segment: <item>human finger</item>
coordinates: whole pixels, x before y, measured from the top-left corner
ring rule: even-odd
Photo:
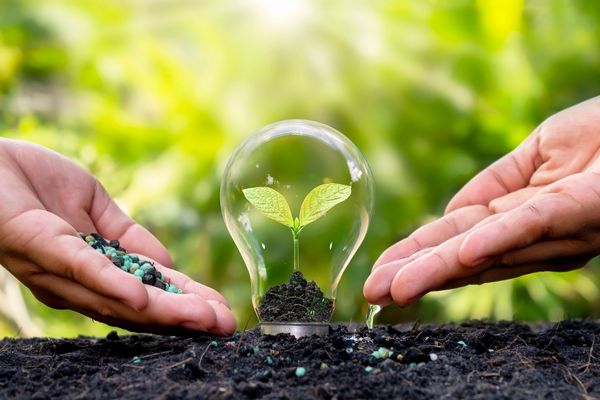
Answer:
[[[488,205],[492,200],[527,186],[532,176],[541,162],[538,148],[539,144],[539,127],[523,142],[513,151],[498,160],[471,179],[450,201],[446,209],[446,214],[466,206],[475,204]]]
[[[365,282],[363,289],[363,294],[367,301],[372,304],[377,304],[383,306],[387,305],[393,302],[390,292],[391,283],[398,271],[405,265],[417,258],[433,250],[433,246],[432,248],[423,249],[407,257],[392,261],[388,263],[384,264],[373,270]]]
[[[12,243],[12,251],[36,265],[42,269],[70,280],[75,281],[93,291],[108,297],[118,299],[136,309],[142,309],[147,305],[148,295],[142,284],[134,276],[116,268],[105,256],[101,255],[83,241],[72,227],[56,215],[43,210],[33,210],[23,214],[7,223],[6,231],[11,232],[12,239],[6,241]]]
[[[195,293],[207,300],[215,301],[225,305],[228,308],[229,304],[225,297],[216,290],[210,287],[200,283],[194,280],[185,274],[174,269],[165,267],[155,260],[142,254],[132,254],[138,256],[141,260],[145,260],[153,262],[156,269],[162,274],[170,280],[170,282],[185,293]]]
[[[488,217],[491,213],[487,207],[480,205],[474,205],[459,209],[435,221],[423,226],[415,231],[408,237],[393,245],[383,252],[373,266],[373,270],[384,264],[409,256],[424,249],[435,246],[473,227],[474,225]]]
[[[405,264],[398,270],[391,283],[389,291],[394,302],[400,305],[406,305],[416,300],[431,290],[435,290],[454,279],[471,275],[489,267],[491,263],[486,264],[470,269],[464,267],[459,260],[458,252],[462,243],[472,230],[493,222],[502,217],[502,214],[494,214],[476,224],[472,229],[452,238]]]
[[[445,290],[452,289],[469,285],[477,285],[511,279],[525,275],[540,272],[563,272],[582,267],[588,262],[590,258],[581,257],[577,258],[564,259],[559,261],[530,264],[526,264],[515,266],[508,268],[502,265],[484,270],[479,273],[470,276],[452,280],[436,290]]]
[[[478,273],[484,266],[476,267],[472,270],[468,270],[463,267],[458,260],[458,251],[460,244],[464,238],[464,234],[450,240],[439,246],[434,250],[409,262],[399,269],[393,278],[390,285],[390,294],[394,302],[402,307],[415,301],[428,292],[439,288],[448,282],[454,279]]]
[[[236,319],[229,307],[222,303],[217,301],[211,300],[207,300],[213,309],[217,318],[217,322],[215,326],[208,331],[211,333],[220,336],[225,336],[230,335],[234,333],[237,325]],[[183,326],[185,327],[187,323],[184,323]]]
[[[549,240],[533,243],[532,245],[505,253],[497,257],[495,264],[510,268],[510,267],[531,264],[540,264],[547,263],[560,264],[564,261],[568,263],[570,259],[591,258],[598,253],[598,243],[592,244],[584,240],[568,238],[570,239]]]
[[[460,262],[467,266],[474,266],[478,265],[486,260],[510,251],[526,247],[541,239],[557,239],[575,231],[582,226],[582,215],[583,205],[572,196],[566,193],[546,193],[536,197],[504,215],[496,221],[472,231],[462,244],[459,253]]]
[[[543,187],[526,187],[492,200],[489,204],[488,208],[494,213],[506,212],[516,208],[529,200],[543,189]]]
[[[56,296],[61,296],[67,304],[67,307],[103,322],[129,329],[164,333],[177,328],[198,331],[204,331],[216,334],[230,334],[235,328],[230,322],[234,317],[225,310],[219,310],[225,318],[218,318],[212,304],[195,294],[174,294],[152,287],[148,287],[149,299],[148,305],[143,311],[137,311],[115,299],[105,297],[71,281],[58,276],[46,273],[36,276],[35,285],[43,288]]]

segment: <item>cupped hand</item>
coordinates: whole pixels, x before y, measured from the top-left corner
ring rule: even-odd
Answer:
[[[379,304],[397,303],[405,306],[430,291],[511,278],[538,271],[562,271],[580,267],[600,252],[600,98],[594,98],[556,114],[545,121],[516,149],[490,166],[475,177],[450,201],[444,217],[417,230],[407,238],[393,245],[380,256],[364,286],[364,294],[369,302]]]
[[[217,335],[231,334],[235,329],[235,320],[224,298],[216,291],[172,269],[172,261],[166,249],[153,235],[124,214],[95,178],[73,162],[45,148],[29,143],[0,138],[0,263],[32,291],[36,298],[53,308],[74,310],[100,321],[131,330],[164,333],[202,331]],[[143,284],[132,275],[116,267],[104,256],[98,253],[79,237],[78,232],[97,232],[109,239],[117,239],[128,251],[156,261],[157,268],[179,288],[183,289],[184,294],[174,294]]]

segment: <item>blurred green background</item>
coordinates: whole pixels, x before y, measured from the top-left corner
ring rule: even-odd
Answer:
[[[516,1],[378,1],[328,2],[312,0],[244,0],[222,1],[168,0],[52,0],[0,1],[0,134],[36,142],[71,157],[93,172],[126,211],[156,234],[171,251],[178,267],[198,280],[220,289],[231,301],[241,327],[257,323],[250,304],[249,277],[222,221],[219,204],[220,175],[232,150],[250,133],[271,122],[291,118],[306,118],[329,124],[347,135],[360,148],[371,165],[376,181],[376,209],[371,229],[340,284],[335,320],[363,321],[366,308],[361,286],[379,252],[419,225],[440,215],[450,197],[476,172],[515,147],[538,123],[559,110],[600,93],[600,15],[594,1],[556,0]],[[511,281],[432,294],[407,309],[389,308],[381,314],[380,322],[415,320],[457,321],[473,317],[534,320],[598,316],[600,308],[600,269],[594,267],[562,274],[538,274]],[[39,335],[62,336],[106,333],[110,328],[68,311],[54,311],[36,302],[23,287],[27,308]],[[0,326],[0,336],[24,334],[10,316],[16,309],[6,302]]]

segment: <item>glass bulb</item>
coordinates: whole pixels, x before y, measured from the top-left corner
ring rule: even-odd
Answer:
[[[369,224],[373,203],[374,191],[370,169],[357,147],[347,138],[335,129],[320,123],[304,120],[286,120],[267,126],[250,136],[235,150],[226,167],[221,186],[221,208],[226,225],[243,258],[250,276],[253,306],[261,323],[278,322],[329,322],[342,275],[364,238]],[[281,301],[277,307],[288,308],[284,311],[269,310],[265,304],[269,301]],[[311,300],[319,291],[323,291],[321,300]],[[319,287],[317,291],[312,281]]]

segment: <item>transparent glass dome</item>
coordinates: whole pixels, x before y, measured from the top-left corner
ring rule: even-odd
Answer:
[[[332,312],[337,292],[337,288],[343,273],[365,236],[369,223],[373,202],[373,187],[370,169],[357,147],[347,138],[336,130],[321,123],[303,120],[288,120],[272,124],[251,135],[237,148],[226,166],[221,186],[221,207],[226,225],[242,256],[250,275],[253,305],[260,322],[270,322],[269,318],[261,310],[261,304],[270,288],[288,283],[295,270],[300,271],[307,280],[316,282],[324,296],[332,300]],[[330,313],[324,322],[329,321]]]

